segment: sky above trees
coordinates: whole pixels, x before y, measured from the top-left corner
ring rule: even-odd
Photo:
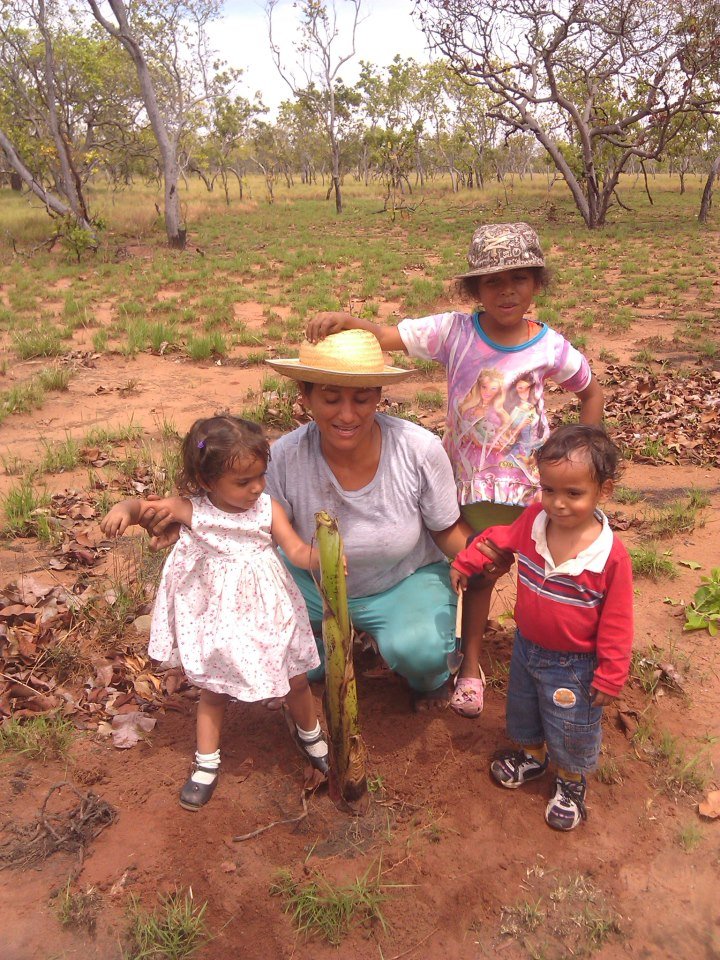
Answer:
[[[245,95],[252,97],[257,89],[262,92],[262,101],[275,112],[281,101],[290,98],[290,91],[279,76],[272,59],[268,40],[267,21],[262,0],[226,0],[222,16],[209,30],[212,44],[228,65],[244,69],[242,86]],[[425,39],[417,22],[410,16],[414,0],[366,0],[363,4],[363,20],[357,31],[358,54],[343,73],[343,80],[351,85],[359,78],[360,60],[367,60],[378,66],[388,66],[397,53],[404,59],[412,57],[419,62],[427,62],[429,58]],[[279,5],[277,22],[274,28],[279,46],[290,54],[292,42],[297,39],[299,21],[292,0],[283,0]],[[342,9],[351,5],[336,0],[341,27],[347,18],[347,29],[351,27],[350,11]]]

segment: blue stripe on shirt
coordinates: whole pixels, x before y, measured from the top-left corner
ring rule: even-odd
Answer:
[[[591,609],[600,606],[604,599],[603,594],[579,583],[573,579],[560,576],[555,576],[546,577],[544,568],[535,563],[523,554],[518,554],[518,575],[520,580],[531,592],[559,603]]]

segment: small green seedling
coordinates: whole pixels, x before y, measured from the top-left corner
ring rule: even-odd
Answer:
[[[706,629],[711,636],[717,636],[720,622],[720,568],[713,568],[709,577],[701,576],[701,584],[686,611],[685,631],[701,630]]]

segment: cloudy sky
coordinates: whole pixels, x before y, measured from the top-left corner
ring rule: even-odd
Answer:
[[[278,75],[269,50],[267,20],[262,0],[226,0],[222,19],[211,28],[212,44],[229,64],[244,69],[243,95],[251,97],[259,90],[266,105],[273,108],[290,96],[289,89]],[[361,15],[364,19],[358,28],[356,38],[357,56],[340,72],[345,83],[352,83],[357,79],[360,59],[366,60],[380,66],[389,65],[396,53],[405,58],[412,57],[421,62],[429,59],[423,34],[411,16],[412,0],[363,0]],[[298,37],[298,18],[292,0],[281,0],[274,16],[274,35],[286,61],[292,63],[292,44]],[[339,16],[340,34],[333,47],[340,55],[348,52],[348,43],[344,42],[343,23],[348,31],[352,21],[347,15],[350,4],[343,0],[335,0]]]

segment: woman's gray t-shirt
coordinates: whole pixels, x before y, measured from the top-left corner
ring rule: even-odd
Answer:
[[[398,418],[377,413],[376,418],[382,432],[382,449],[376,476],[363,489],[347,491],[340,486],[321,453],[319,432],[315,423],[309,423],[280,438],[273,444],[267,474],[267,492],[284,507],[295,530],[309,543],[315,535],[315,513],[324,510],[338,520],[348,566],[348,596],[369,596],[389,589],[423,566],[444,559],[428,531],[441,531],[451,526],[460,518],[452,467],[439,439],[424,428]]]

